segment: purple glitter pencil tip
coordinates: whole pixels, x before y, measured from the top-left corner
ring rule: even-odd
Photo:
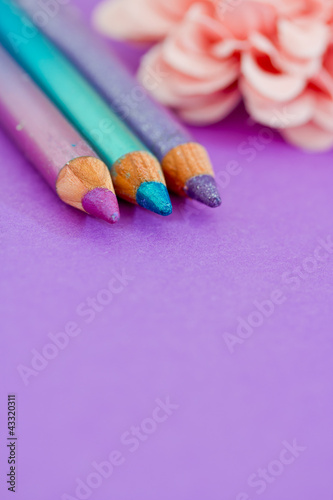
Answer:
[[[189,197],[194,199],[210,207],[215,208],[221,205],[222,202],[214,178],[210,175],[201,175],[190,178],[187,182],[185,188],[186,193]]]
[[[111,191],[105,188],[95,188],[87,193],[82,200],[82,205],[85,211],[94,217],[99,218],[103,220],[112,224],[118,221],[120,216],[119,211],[118,203],[115,194]]]

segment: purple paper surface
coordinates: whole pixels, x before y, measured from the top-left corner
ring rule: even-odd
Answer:
[[[64,205],[6,137],[0,131],[1,279],[1,328],[0,499],[50,500],[79,498],[129,500],[307,500],[332,500],[333,435],[332,431],[333,229],[333,186],[332,153],[312,155],[297,151],[260,126],[251,124],[242,108],[219,125],[191,131],[211,154],[223,196],[223,207],[213,210],[173,196],[174,213],[166,219],[120,201],[121,221],[112,227]],[[7,394],[16,394],[16,494],[7,490],[8,457]],[[137,65],[137,49],[119,48],[131,67]],[[82,3],[86,16],[97,1]],[[54,359],[36,362],[36,351]],[[77,491],[77,477],[87,485]]]

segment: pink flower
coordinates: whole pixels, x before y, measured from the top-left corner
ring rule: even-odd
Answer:
[[[143,58],[139,72],[139,79],[145,84],[149,74],[162,72],[166,75],[155,87],[149,89],[158,100],[176,110],[185,121],[196,124],[207,124],[219,121],[235,108],[242,96],[249,114],[258,122],[280,129],[285,138],[298,146],[313,149],[325,149],[333,145],[333,42],[333,2],[329,0],[118,0],[104,3],[98,8],[95,18],[99,29],[118,38],[140,41],[158,41]]]

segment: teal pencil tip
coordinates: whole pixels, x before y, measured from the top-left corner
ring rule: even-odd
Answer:
[[[137,191],[136,198],[137,203],[141,206],[155,213],[164,216],[169,216],[172,212],[172,207],[169,195],[167,189],[165,185],[159,182],[144,182]]]

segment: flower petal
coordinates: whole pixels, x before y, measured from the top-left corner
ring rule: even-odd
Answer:
[[[268,99],[257,93],[243,78],[240,83],[240,87],[243,94],[246,108],[250,115],[258,122],[278,129],[298,126],[306,123],[314,117],[316,102],[316,98],[310,91],[305,92],[295,99],[291,101],[283,103]]]
[[[299,127],[292,128],[288,128],[281,131],[281,133],[286,140],[292,144],[303,149],[316,152],[329,150],[333,145],[333,133],[328,131],[324,130],[315,124],[311,122],[310,123],[303,125]]]
[[[217,85],[222,88],[227,86],[235,80],[239,73],[239,61],[235,58],[230,58],[223,60],[219,60],[211,56],[209,53],[204,55],[191,53],[184,51],[176,45],[173,39],[169,38],[163,43],[163,57],[166,63],[171,67],[187,76],[200,79],[206,80],[210,79],[220,83]]]
[[[329,31],[328,26],[313,19],[304,18],[302,19],[289,20],[287,19],[281,19],[277,22],[278,36],[281,47],[288,53],[295,57],[303,59],[321,58],[326,49],[329,38]]]
[[[162,38],[172,29],[175,24],[175,20],[163,15],[157,8],[153,6],[149,0],[118,0],[111,2],[107,0],[97,5],[93,15],[93,25],[102,33],[117,39],[135,41],[146,42],[158,40]]]
[[[178,112],[182,119],[186,122],[193,125],[207,125],[219,122],[229,114],[239,103],[241,99],[241,96],[237,88],[230,92],[221,92],[207,96],[204,98],[197,98],[197,103],[194,96],[190,106],[189,107],[189,102],[185,102],[186,106],[180,108]]]
[[[242,55],[241,62],[241,71],[250,84],[260,93],[267,98],[280,102],[292,100],[303,91],[306,83],[303,78],[293,75],[274,73],[265,70],[259,65],[257,60],[252,53],[246,53]]]
[[[309,59],[303,60],[305,59],[296,58],[287,54],[273,43],[269,38],[259,33],[254,33],[250,35],[249,40],[251,46],[261,53],[268,55],[271,60],[273,65],[283,73],[287,73],[292,75],[296,75],[301,78],[307,79],[315,75],[320,69],[322,62],[320,58]]]
[[[323,97],[318,97],[315,111],[314,116],[314,122],[320,127],[328,131],[333,133],[333,100]]]
[[[164,104],[169,103],[173,105],[173,96],[179,96],[207,94],[222,90],[232,84],[237,78],[239,74],[239,63],[231,58],[220,62],[218,68],[219,70],[214,77],[201,75],[201,78],[196,78],[191,75],[186,74],[178,70],[177,59],[176,60],[177,69],[163,59],[163,44],[158,44],[149,51],[143,58],[139,69],[138,78],[144,85],[149,75],[163,73],[163,78],[159,78],[158,83],[152,91],[156,98],[161,100]],[[174,63],[176,61],[170,60]]]

